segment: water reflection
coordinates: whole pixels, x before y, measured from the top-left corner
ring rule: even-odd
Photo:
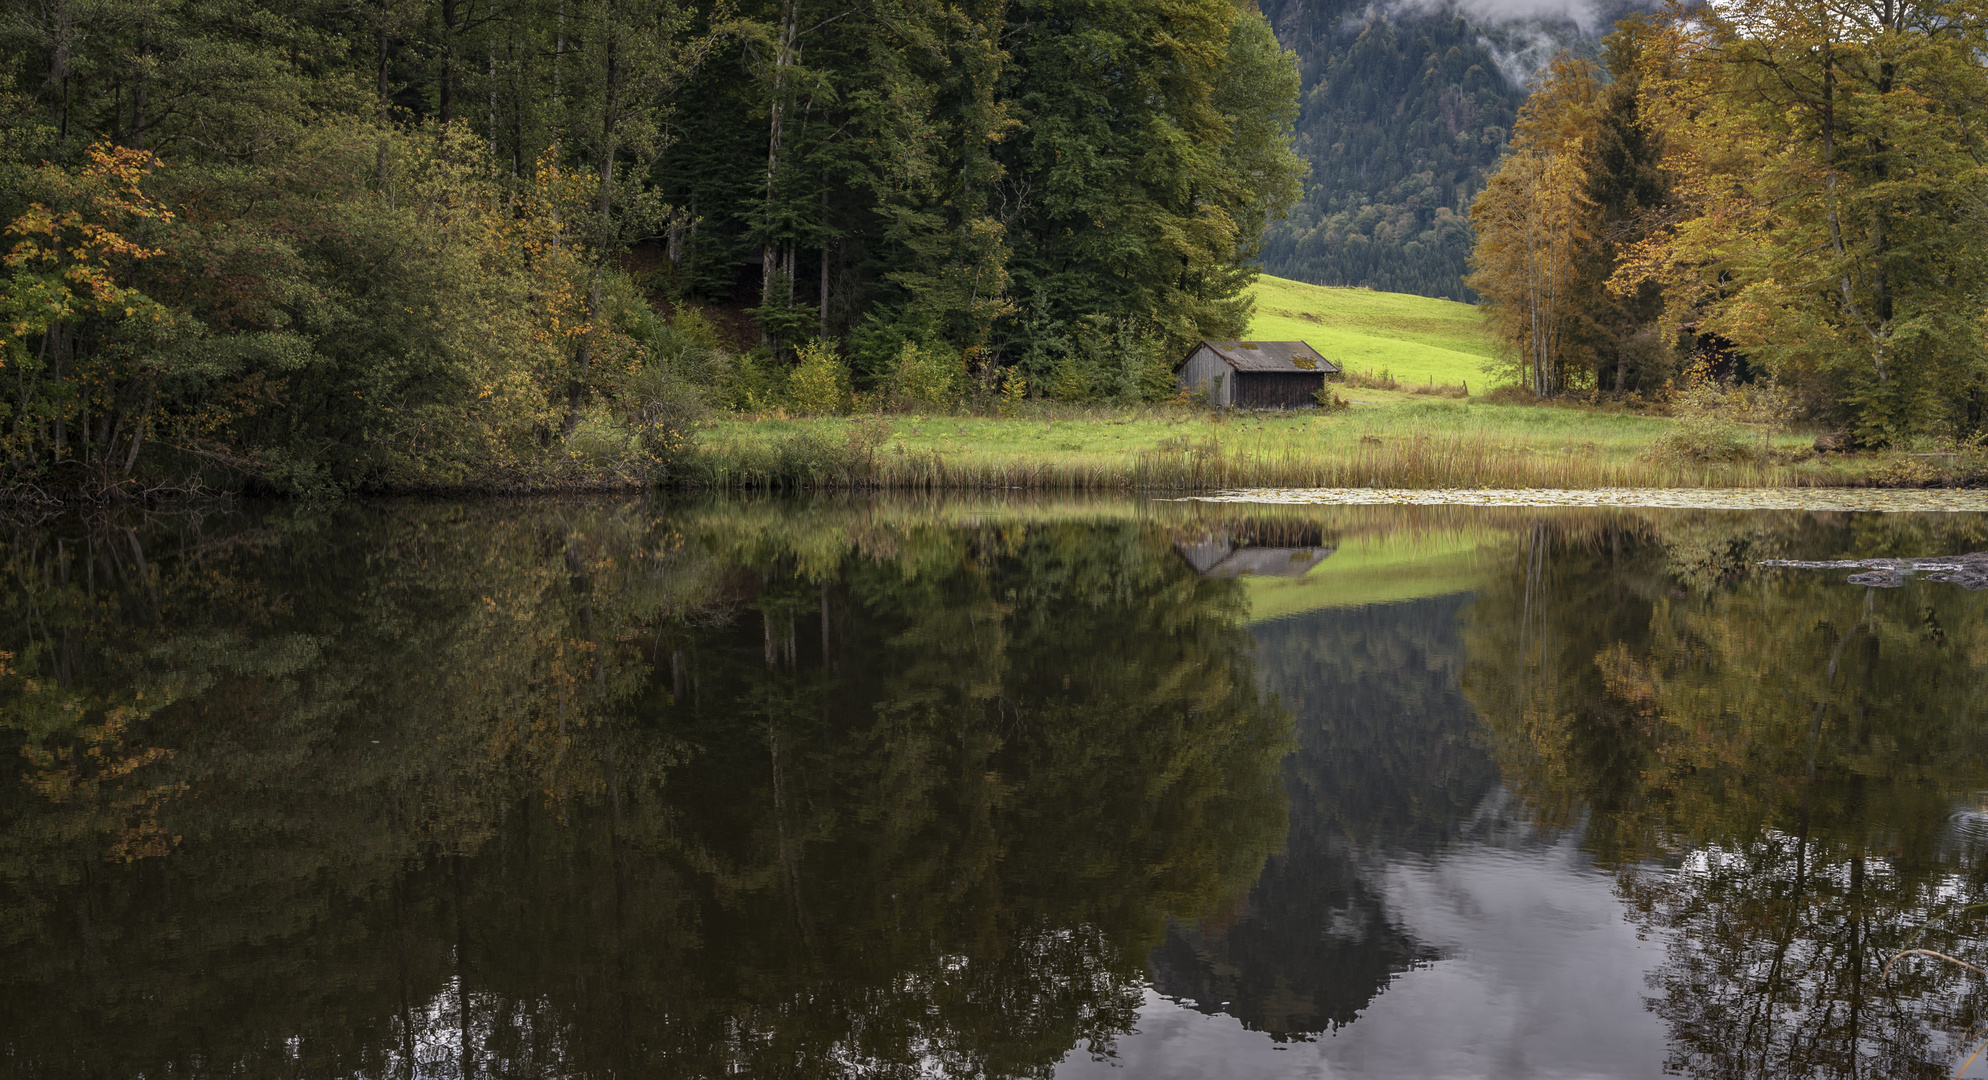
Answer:
[[[1914,944],[1980,959],[1988,596],[1927,580],[1871,591],[1827,573],[1759,569],[1759,560],[1948,554],[1988,548],[1979,517],[1001,502],[629,502],[355,506],[16,524],[0,554],[0,808],[0,1075],[597,1076],[1025,1076],[1133,1069],[1140,1075],[1948,1075],[1984,1001],[1955,968],[1908,962],[1887,986],[1876,974],[1891,951]]]

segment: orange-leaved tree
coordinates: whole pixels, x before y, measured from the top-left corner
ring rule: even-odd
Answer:
[[[1583,311],[1577,292],[1582,267],[1593,245],[1583,155],[1599,113],[1599,92],[1593,65],[1564,55],[1554,60],[1544,83],[1519,114],[1509,152],[1473,204],[1470,217],[1480,237],[1472,256],[1471,287],[1484,297],[1484,309],[1495,333],[1514,351],[1519,381],[1541,397],[1563,389],[1570,358],[1567,354]]]
[[[0,446],[15,477],[77,465],[102,478],[128,476],[144,443],[156,397],[154,378],[136,341],[161,335],[171,324],[171,312],[131,284],[134,266],[161,253],[136,237],[144,230],[168,227],[175,216],[144,192],[144,182],[157,162],[150,152],[101,143],[89,148],[87,164],[75,172],[44,164],[37,179],[47,202],[37,201],[10,223],[6,232],[17,240],[3,260],[8,273],[0,285]]]

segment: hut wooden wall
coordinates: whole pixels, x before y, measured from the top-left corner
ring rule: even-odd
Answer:
[[[1237,371],[1232,376],[1235,385],[1233,403],[1238,408],[1277,408],[1284,409],[1314,407],[1318,404],[1315,396],[1324,384],[1324,372],[1281,372]]]
[[[1209,396],[1210,405],[1226,406],[1232,403],[1235,380],[1234,374],[1227,363],[1211,349],[1204,345],[1197,348],[1182,368],[1179,385],[1183,389],[1191,391],[1212,383],[1213,389]]]

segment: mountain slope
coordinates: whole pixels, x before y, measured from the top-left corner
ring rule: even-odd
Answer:
[[[1540,0],[1515,6],[1506,0],[1479,0],[1468,14],[1451,4],[1429,9],[1403,3],[1384,9],[1344,0],[1261,0],[1282,47],[1297,53],[1302,88],[1295,134],[1296,152],[1312,166],[1302,197],[1287,219],[1270,225],[1261,262],[1270,274],[1325,285],[1347,285],[1461,300],[1476,299],[1463,284],[1472,238],[1467,209],[1504,150],[1530,76],[1563,48],[1592,55],[1601,35],[1623,14],[1648,6],[1641,0]]]
[[[1267,234],[1262,263],[1272,274],[1322,284],[1353,285],[1462,300],[1471,298],[1461,282],[1472,239],[1466,216],[1470,201],[1501,154],[1525,90],[1508,81],[1478,33],[1461,17],[1373,18],[1348,24],[1349,11],[1337,4],[1307,4],[1302,0],[1269,0],[1264,7],[1284,46],[1298,53],[1303,88],[1295,148],[1313,167],[1300,203]]]

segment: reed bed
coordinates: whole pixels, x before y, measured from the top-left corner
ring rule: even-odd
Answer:
[[[1768,487],[1814,482],[1812,477],[1772,463],[1667,463],[1633,455],[1603,453],[1591,442],[1554,445],[1478,432],[1430,432],[1309,447],[1254,447],[1186,436],[1164,437],[1148,448],[1110,455],[1028,448],[998,453],[887,446],[852,435],[838,440],[830,432],[803,430],[778,439],[719,441],[700,446],[676,471],[675,480],[685,486],[718,489],[834,490],[838,489],[1198,492],[1251,487],[1516,488],[1681,487]]]

